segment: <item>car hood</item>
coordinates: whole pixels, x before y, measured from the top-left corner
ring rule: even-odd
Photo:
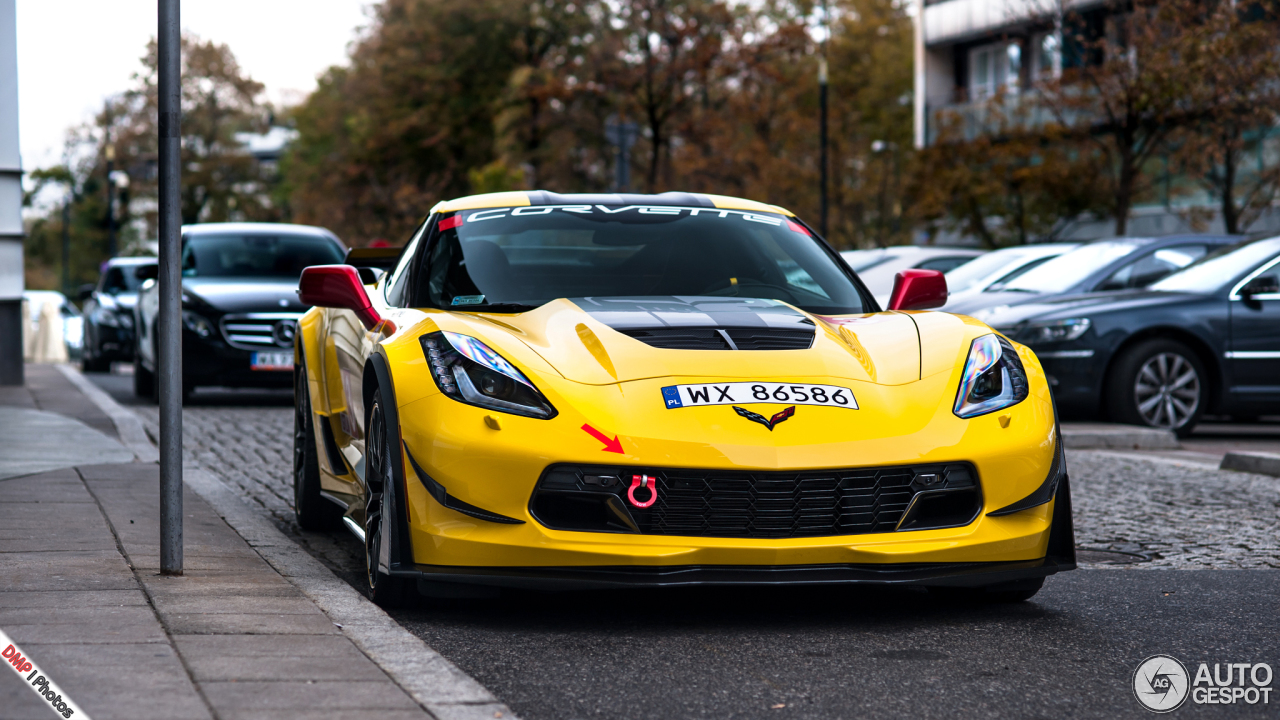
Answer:
[[[748,379],[836,377],[894,386],[919,380],[924,366],[920,338],[925,337],[928,356],[942,358],[948,370],[978,323],[942,313],[912,313],[890,312],[843,316],[817,316],[777,301],[742,298],[663,297],[659,298],[586,298],[557,300],[520,315],[442,313],[434,317],[441,328],[477,336],[500,352],[519,356],[530,350],[567,379],[586,384],[607,384],[659,377],[706,377]],[[803,329],[813,332],[813,343],[806,349],[779,350],[679,349],[657,347],[639,338],[656,331],[674,333],[683,328],[753,329],[766,337],[771,331],[792,332]]]
[[[982,319],[989,325],[999,328],[1008,328],[1027,321],[1049,321],[1116,312],[1129,312],[1152,306],[1166,306],[1186,300],[1199,300],[1204,298],[1199,294],[1165,292],[1145,290],[1124,291],[1063,295],[1010,306],[1001,306],[989,309]]]
[[[297,279],[257,278],[183,278],[183,293],[195,297],[218,311],[230,313],[247,312],[304,312],[308,307],[300,302],[297,295]]]
[[[981,292],[959,298],[953,303],[949,302],[946,306],[946,312],[969,315],[985,322],[992,312],[1032,302],[1041,302],[1059,297],[1059,294],[1043,294],[1026,292],[1004,291]]]

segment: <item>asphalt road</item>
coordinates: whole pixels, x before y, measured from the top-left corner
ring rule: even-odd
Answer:
[[[934,717],[1083,718],[1149,717],[1133,696],[1132,675],[1144,657],[1171,654],[1195,673],[1198,663],[1269,663],[1280,676],[1280,480],[1101,453],[1071,453],[1069,459],[1076,498],[1078,539],[1082,547],[1135,553],[1082,552],[1086,569],[1054,576],[1031,602],[1013,605],[954,605],[910,589],[788,589],[643,591],[545,594],[511,591],[491,600],[431,601],[392,616],[498,695],[525,720],[589,718],[930,718]],[[363,570],[361,545],[347,534],[317,535],[296,530],[287,503],[290,403],[287,393],[201,393],[185,414],[187,456],[223,476],[340,575],[359,587]],[[1173,715],[1221,717],[1279,717],[1280,696],[1266,706],[1184,706]],[[127,376],[90,376],[120,400],[131,401]],[[138,406],[143,419],[154,423],[154,409]]]

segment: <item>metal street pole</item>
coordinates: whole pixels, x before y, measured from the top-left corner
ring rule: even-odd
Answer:
[[[828,238],[828,219],[829,209],[828,186],[829,182],[828,139],[828,72],[827,51],[829,28],[828,8],[825,0],[822,4],[823,24],[823,32],[819,62],[820,141],[820,232],[824,238]]]
[[[160,563],[162,575],[181,575],[183,571],[182,478],[182,385],[180,236],[181,232],[180,194],[180,0],[158,0],[159,180],[159,271],[158,353],[157,374],[160,413],[160,510],[161,516]]]
[[[115,218],[115,195],[114,170],[115,150],[114,145],[108,142],[105,151],[107,166],[106,174],[107,178],[107,220],[108,242],[108,257],[115,257],[118,253]]]

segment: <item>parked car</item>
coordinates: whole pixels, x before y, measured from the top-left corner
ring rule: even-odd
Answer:
[[[321,228],[284,224],[248,223],[210,223],[182,227],[182,364],[184,396],[200,386],[289,388],[293,378],[293,343],[297,321],[308,308],[297,299],[298,280],[305,266],[342,263],[346,249],[334,234]],[[135,393],[144,397],[154,397],[154,375],[156,367],[156,323],[158,311],[158,284],[151,278],[141,286],[135,314],[138,329],[134,366]],[[141,270],[140,275],[155,278],[155,268]]]
[[[98,283],[81,286],[79,294],[84,316],[84,351],[81,361],[83,372],[107,372],[112,361],[126,362],[132,361],[135,341],[133,312],[141,282],[136,273],[138,267],[155,266],[157,260],[153,257],[115,257],[104,263]]]
[[[1251,416],[1280,413],[1280,237],[1221,247],[1196,263],[1151,285],[1148,289],[1065,296],[1005,308],[990,315],[988,323],[1010,337],[1033,348],[1050,378],[1057,401],[1062,410],[1105,415],[1116,421],[1171,429],[1185,436],[1205,412]]]
[[[1118,238],[1086,244],[1049,261],[998,287],[957,301],[947,306],[947,311],[971,316],[985,322],[990,314],[1004,307],[1030,302],[1038,302],[1057,296],[1093,292],[1144,288],[1201,258],[1212,249],[1237,242],[1240,238],[1231,236],[1181,235],[1156,238]]]
[[[866,250],[844,251],[841,255],[875,297],[882,307],[887,305],[896,274],[902,270],[913,269],[934,270],[945,273],[963,265],[986,252],[970,248],[907,246],[892,247]]]
[[[949,293],[948,306],[953,305],[969,297],[1013,280],[1045,262],[1077,248],[1077,243],[1047,243],[1009,247],[989,252],[945,273]]]
[[[26,305],[26,315],[24,319],[28,324],[24,337],[24,359],[36,362],[53,360],[58,361],[79,359],[83,348],[83,320],[81,312],[59,291],[28,290],[23,292],[23,299]],[[39,336],[41,318],[46,304],[51,304],[56,308],[57,326],[50,331],[60,333],[66,352],[66,357],[46,357],[47,353],[40,352],[36,346]]]

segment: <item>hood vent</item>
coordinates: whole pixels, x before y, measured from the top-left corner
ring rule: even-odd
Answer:
[[[668,328],[624,329],[618,331],[651,346],[666,349],[705,350],[800,350],[810,348],[815,336],[815,330],[762,328],[705,328],[672,327]]]

